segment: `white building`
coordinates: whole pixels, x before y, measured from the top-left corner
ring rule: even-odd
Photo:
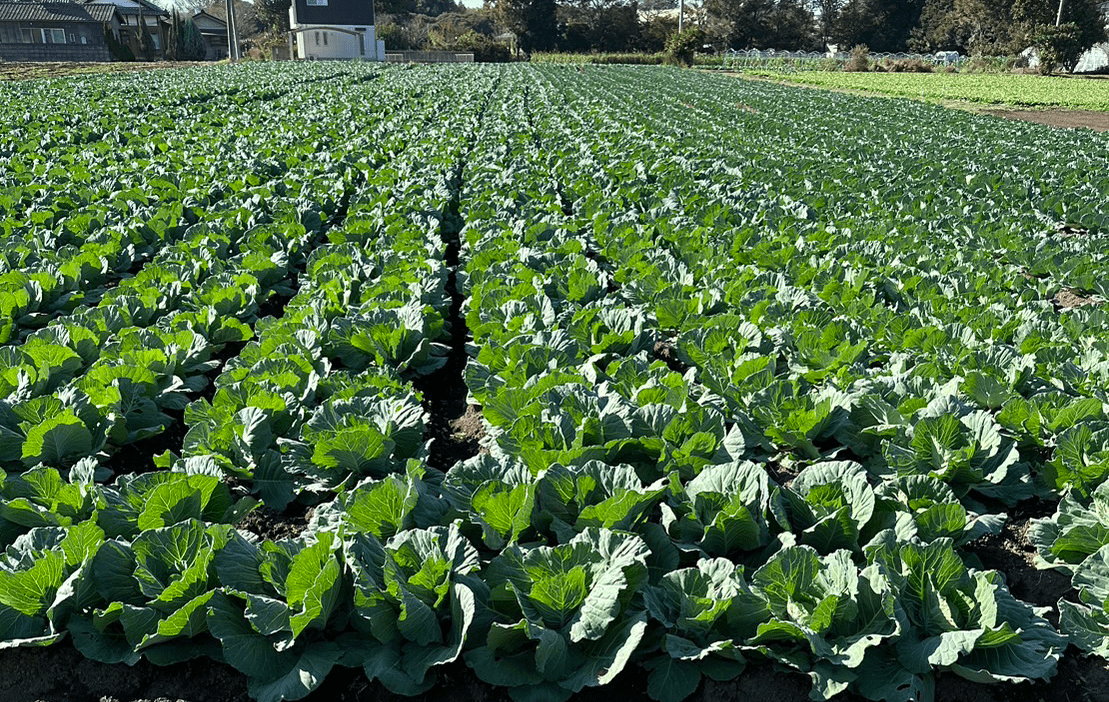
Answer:
[[[374,9],[372,0],[293,0],[290,7],[290,27],[296,39],[297,54],[301,59],[314,60],[341,59],[361,59],[371,61],[385,61],[385,51],[384,42],[377,39],[374,26]]]

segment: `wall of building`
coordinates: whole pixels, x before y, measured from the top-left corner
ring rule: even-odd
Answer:
[[[112,60],[107,47],[103,44],[96,45],[64,44],[18,44],[0,43],[0,60],[15,62],[72,61],[79,62],[106,62]]]
[[[40,29],[62,29],[66,35],[66,44],[86,45],[93,44],[104,44],[104,27],[96,23],[25,21],[19,22],[0,22],[0,43],[20,43],[43,44]],[[30,30],[31,41],[27,43],[24,30]]]
[[[326,25],[352,31],[364,29],[361,45],[358,36],[342,32],[330,31],[322,25],[297,25],[297,28],[308,27],[307,31],[296,34],[298,55],[301,59],[312,60],[358,59],[369,61],[384,61],[384,55],[379,55],[379,46],[373,26]]]
[[[343,26],[350,25],[367,27],[375,25],[374,3],[363,0],[291,0],[290,13],[295,15],[301,25],[326,25]]]
[[[205,60],[212,61],[221,60],[228,57],[228,38],[226,34],[209,33],[202,30],[201,35],[205,43],[206,51]]]

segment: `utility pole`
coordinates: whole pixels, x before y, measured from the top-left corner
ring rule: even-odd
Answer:
[[[236,61],[242,56],[240,56],[233,0],[226,0],[226,11],[228,27],[229,57],[232,62]]]
[[[684,18],[685,0],[679,0],[678,30],[679,34],[683,31],[684,27]]]
[[[1058,8],[1056,25],[1057,27],[1062,24],[1062,20],[1065,0],[1060,0]]]

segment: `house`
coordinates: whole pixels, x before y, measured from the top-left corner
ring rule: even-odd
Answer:
[[[223,59],[228,57],[228,29],[227,22],[200,9],[193,15],[192,19],[204,40],[207,50],[205,60],[215,61]]]
[[[86,4],[74,2],[24,2],[0,2],[0,61],[78,61],[99,62],[112,60],[106,40],[107,33],[119,35],[123,19],[115,5],[104,2]]]
[[[290,45],[294,39],[299,58],[311,60],[342,59],[385,60],[384,42],[377,40],[374,25],[374,8],[372,0],[292,0],[290,8]]]
[[[115,4],[123,20],[120,37],[121,42],[130,47],[135,56],[140,60],[144,59],[140,47],[139,31],[141,18],[153,46],[153,54],[151,58],[157,60],[163,58],[169,29],[170,14],[149,0],[77,0],[90,4],[94,2]]]

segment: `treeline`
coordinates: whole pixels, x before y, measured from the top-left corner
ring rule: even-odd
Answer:
[[[686,17],[705,34],[706,42],[717,48],[749,49],[822,50],[829,44],[849,47],[861,44],[880,52],[955,50],[967,55],[999,55],[1016,53],[1035,43],[1039,34],[1055,31],[1056,24],[1077,28],[1087,46],[1105,39],[1107,3],[1096,0],[1064,0],[1059,18],[1060,0],[704,0],[703,4],[686,3]],[[622,50],[657,47],[657,36],[665,37],[667,26],[676,22],[670,9],[677,4],[674,0],[649,0],[643,3],[625,0],[581,0],[571,3],[557,3],[552,0],[496,0],[498,9],[529,50]]]
[[[686,23],[702,34],[705,43],[717,51],[727,49],[764,49],[824,51],[829,44],[846,49],[861,44],[876,52],[918,52],[957,51],[965,55],[1013,55],[1032,45],[1044,51],[1055,49],[1071,54],[1106,40],[1108,1],[1099,0],[856,0],[690,0],[686,5]],[[512,31],[520,51],[609,52],[660,51],[677,28],[676,0],[574,0],[568,3],[551,0],[487,0],[482,20]],[[388,0],[402,5],[450,4],[450,0]],[[437,30],[437,23],[426,13],[429,36]],[[456,25],[467,14],[452,8]]]

